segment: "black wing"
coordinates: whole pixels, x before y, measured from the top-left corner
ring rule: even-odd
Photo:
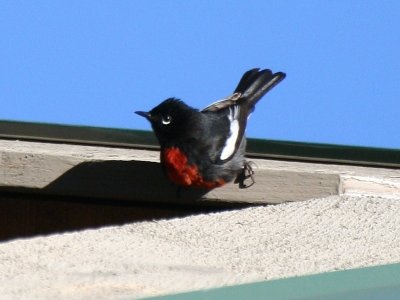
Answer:
[[[225,160],[230,159],[239,148],[245,132],[248,116],[254,109],[255,104],[270,90],[287,76],[283,72],[272,73],[272,71],[267,69],[263,70],[256,68],[248,71],[243,75],[237,87],[232,95],[211,104],[202,110],[200,111],[205,113],[210,112],[219,112],[226,111],[223,115],[229,120],[230,128],[230,132],[221,150],[220,159]]]

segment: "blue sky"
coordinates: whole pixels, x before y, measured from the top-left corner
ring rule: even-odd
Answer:
[[[204,1],[10,1],[0,1],[0,119],[17,120],[150,130],[149,123],[132,112],[136,110],[148,110],[166,98],[173,96],[180,98],[192,106],[200,108],[231,93],[244,71],[254,67],[269,68],[287,73],[287,78],[260,102],[248,125],[247,136],[269,139],[400,148],[399,120],[400,116],[400,1]]]

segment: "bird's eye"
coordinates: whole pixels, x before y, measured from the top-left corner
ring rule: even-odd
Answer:
[[[162,120],[162,124],[166,125],[170,124],[172,119],[170,115],[165,115],[167,116],[163,116],[161,122]]]

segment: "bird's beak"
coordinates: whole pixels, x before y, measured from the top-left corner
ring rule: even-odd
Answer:
[[[141,111],[135,111],[135,113],[141,116],[146,118],[146,119],[150,121],[151,119],[151,114],[149,112]]]

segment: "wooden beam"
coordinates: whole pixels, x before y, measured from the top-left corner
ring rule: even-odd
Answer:
[[[297,201],[340,194],[342,190],[341,180],[338,174],[326,172],[318,173],[308,170],[293,170],[269,168],[267,160],[257,159],[253,160],[256,165],[256,184],[246,189],[239,189],[237,185],[231,184],[210,191],[195,189],[182,189],[178,196],[176,187],[170,184],[163,175],[158,160],[159,152],[152,150],[129,149],[21,141],[0,140],[0,190],[25,192],[51,195],[85,197],[159,203],[168,202],[183,203],[227,202],[263,204],[261,203],[279,203],[289,201]]]
[[[241,203],[262,204],[304,200],[348,193],[381,195],[386,197],[400,194],[400,169],[366,167],[264,159],[250,159],[256,164],[255,171],[256,184],[246,189],[239,189],[237,185],[231,184],[209,191],[194,189],[183,189],[178,197],[176,188],[166,180],[159,165],[159,152],[155,150],[136,149],[41,142],[34,142],[0,139],[0,191],[14,191],[56,196],[88,197],[102,199],[111,199],[149,203],[181,203],[185,204],[220,203]]]

